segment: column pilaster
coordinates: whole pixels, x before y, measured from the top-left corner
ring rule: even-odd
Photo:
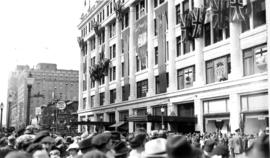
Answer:
[[[128,122],[129,126],[129,133],[133,133],[134,131],[134,122]],[[129,116],[133,115],[133,110],[131,107],[129,110]]]
[[[175,15],[176,17],[175,4],[175,0],[168,0],[168,35],[169,43],[168,41],[169,49],[169,85],[168,92],[172,92],[177,90],[177,83],[176,78],[177,80],[176,73],[176,68],[175,64],[176,54],[176,45],[175,28],[176,22]]]
[[[147,130],[146,128],[147,133],[150,133],[151,132],[151,128],[152,124],[151,122],[147,122]],[[152,113],[152,107],[148,106],[147,109],[147,113],[150,114]]]
[[[228,103],[230,114],[230,120],[231,132],[234,133],[236,129],[240,128],[240,98],[238,94],[234,93],[232,94],[230,94],[229,99],[230,97],[229,101],[229,105]]]
[[[121,69],[122,71],[121,64],[122,66],[121,61],[121,53],[122,55],[121,46],[121,24],[118,18],[116,18],[116,42],[117,40],[116,47],[116,103],[118,103],[122,101],[122,94],[121,79],[122,73]]]
[[[88,40],[87,43],[87,73],[86,71],[87,75],[86,74],[87,82],[87,104],[86,108],[89,109],[90,109],[91,105],[91,80],[90,75],[89,71],[90,73],[91,61],[91,57],[90,40]]]
[[[109,26],[105,26],[105,53],[104,57],[107,59],[109,59]],[[109,83],[109,76],[107,76],[109,75],[105,76],[105,105],[108,105],[110,102],[110,98]]]
[[[130,34],[129,41],[130,41],[129,46],[129,58],[130,64],[129,69],[130,75],[129,73],[130,90],[130,95],[129,100],[133,100],[136,99],[136,82],[135,78],[136,66],[135,47],[134,38],[135,34],[134,30],[135,32],[134,22],[135,24],[135,8],[132,4],[130,7],[129,13],[130,17],[129,15]],[[132,126],[132,132],[133,130],[133,125]],[[133,124],[133,122],[131,123]]]
[[[95,105],[93,106],[97,107],[100,106],[99,91],[99,83],[100,85],[99,81],[96,80],[95,83]],[[99,39],[98,35],[95,35],[95,46],[96,44],[95,50],[96,48],[95,53],[95,64],[98,64],[99,60]]]
[[[155,85],[154,68],[153,70],[154,64],[154,58],[155,60],[154,53],[154,45],[153,41],[154,33],[153,8],[153,0],[148,0],[148,4],[147,25],[148,25],[147,30],[147,36],[148,40],[147,44],[148,56],[148,91],[147,96],[153,96],[155,93]]]
[[[83,53],[81,50],[80,55],[80,64],[79,79],[79,111],[82,110],[83,102]]]
[[[231,65],[231,74],[229,77],[229,79],[237,79],[241,78],[242,74],[242,60],[241,56],[242,52],[240,46],[240,35],[241,25],[240,23],[232,22],[230,24],[230,47]]]
[[[196,117],[197,115],[197,124],[195,125],[195,129],[196,131],[200,131],[202,134],[203,130],[203,104],[201,98],[197,97],[195,97],[194,100],[194,112]]]

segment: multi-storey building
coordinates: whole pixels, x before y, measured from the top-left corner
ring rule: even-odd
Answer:
[[[121,16],[116,15],[114,8],[120,3],[109,0],[99,2],[82,15],[80,23],[78,27],[81,31],[81,63],[79,77],[79,107],[78,114],[79,120],[112,121],[121,122],[128,116],[128,121],[129,132],[133,132],[138,127],[145,127],[148,131],[161,128],[161,116],[156,120],[147,119],[149,115],[154,116],[164,115],[171,116],[177,116],[174,123],[165,117],[163,121],[169,124],[168,128],[182,132],[186,132],[194,130],[211,132],[219,130],[223,132],[233,132],[240,127],[245,133],[257,133],[260,129],[264,129],[269,125],[268,121],[267,56],[267,32],[270,28],[266,23],[266,12],[270,2],[265,0],[246,1],[244,13],[244,21],[236,23],[233,15],[230,22],[228,19],[220,19],[221,14],[215,14],[212,20],[199,21],[204,23],[202,36],[187,39],[186,15],[197,8],[209,8],[208,11],[220,5],[212,4],[207,0],[121,0],[122,7],[120,11]],[[97,79],[90,77],[94,74],[90,70],[104,58],[110,59],[109,72],[107,76]],[[221,1],[228,4],[230,1]]]
[[[30,69],[29,66],[17,66],[16,71],[12,72],[9,81],[9,85],[8,89],[9,93],[7,117],[7,126],[10,127],[10,126],[17,127],[25,125],[28,94],[27,84],[26,80],[31,72],[33,78],[35,79],[31,89],[30,104],[30,120],[36,119],[36,108],[48,104],[56,99],[66,101],[74,101],[78,100],[78,71],[74,70],[67,70],[57,69],[57,64],[38,63],[36,68]]]

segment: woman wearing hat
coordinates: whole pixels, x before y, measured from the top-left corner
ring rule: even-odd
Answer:
[[[72,143],[74,144],[70,144],[67,150],[69,152],[69,156],[66,158],[76,158],[74,157],[78,156],[79,149],[79,145],[76,143]]]
[[[146,134],[144,134],[140,133],[130,140],[130,145],[131,149],[132,149],[130,153],[129,158],[141,158],[142,156],[143,151],[144,153],[144,146],[146,142]]]

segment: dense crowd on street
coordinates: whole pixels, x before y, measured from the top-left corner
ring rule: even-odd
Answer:
[[[268,134],[262,131],[255,135],[249,135],[241,134],[240,130],[236,130],[233,134],[223,134],[219,132],[207,133],[200,134],[196,133],[184,134],[168,132],[161,130],[148,133],[143,129],[137,129],[134,133],[124,136],[120,132],[112,131],[105,131],[101,133],[85,133],[80,136],[62,136],[59,134],[52,134],[51,132],[43,130],[39,131],[32,126],[28,126],[24,129],[10,134],[2,134],[0,141],[0,158],[269,158],[269,138]]]

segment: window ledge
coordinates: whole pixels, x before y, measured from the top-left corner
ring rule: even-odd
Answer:
[[[248,38],[249,37],[259,33],[267,31],[266,30],[266,25],[261,25],[263,26],[260,26],[256,28],[250,30],[242,33],[240,35],[240,39]]]
[[[231,44],[230,43],[230,38],[227,38],[227,39],[220,41],[216,43],[214,43],[210,45],[203,48],[203,52],[205,52],[210,51],[219,47],[223,47],[223,46]]]

